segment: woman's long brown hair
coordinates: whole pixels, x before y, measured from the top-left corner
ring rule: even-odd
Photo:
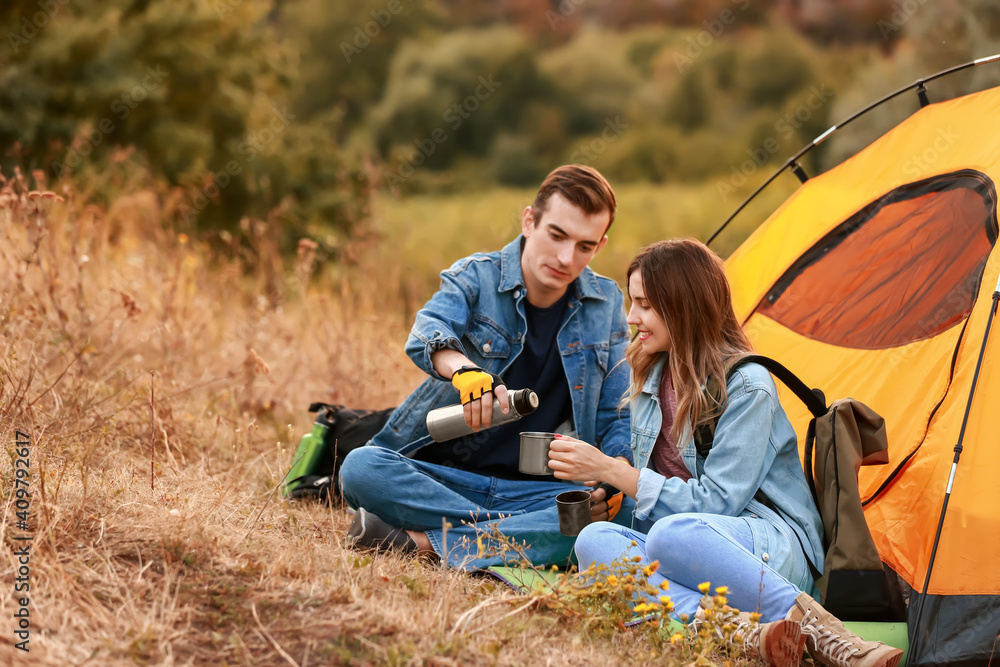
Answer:
[[[692,239],[673,239],[655,243],[642,249],[628,268],[627,282],[637,270],[642,279],[645,296],[653,310],[666,324],[671,341],[668,365],[677,399],[677,410],[671,434],[676,442],[687,424],[694,428],[713,419],[726,405],[726,369],[753,348],[736,318],[732,305],[730,288],[721,258],[704,244]],[[662,353],[646,354],[638,337],[634,337],[626,352],[626,358],[632,370],[632,380],[628,400],[634,400],[640,393],[650,370]],[[706,395],[705,387],[713,378],[723,390],[717,404]]]

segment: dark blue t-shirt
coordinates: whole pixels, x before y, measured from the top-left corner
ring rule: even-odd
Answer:
[[[557,342],[557,334],[565,316],[570,293],[568,289],[566,294],[550,307],[540,308],[533,306],[525,299],[524,304],[527,327],[523,350],[501,377],[508,390],[531,388],[538,394],[539,405],[536,411],[518,420],[442,443],[433,443],[418,450],[414,455],[415,459],[449,466],[485,475],[509,479],[539,479],[539,476],[522,474],[518,470],[520,432],[533,431],[551,432],[572,415],[571,397]]]

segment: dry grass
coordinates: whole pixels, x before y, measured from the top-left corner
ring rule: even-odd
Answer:
[[[475,623],[454,629],[461,615],[479,604],[513,595],[491,583],[420,561],[354,553],[341,547],[349,517],[345,510],[285,502],[274,494],[300,436],[311,424],[307,403],[321,398],[369,408],[395,404],[421,377],[401,351],[414,306],[405,288],[405,268],[389,247],[377,253],[348,248],[338,271],[314,277],[313,249],[306,243],[294,264],[277,257],[274,231],[261,221],[246,222],[242,242],[254,251],[213,250],[159,226],[171,196],[153,189],[130,193],[106,211],[68,193],[32,192],[19,175],[0,187],[0,439],[7,454],[0,462],[4,505],[0,562],[0,663],[45,665],[194,664],[302,665],[333,664],[617,664],[657,658],[674,648],[656,641],[651,630],[588,633],[564,614],[497,603],[482,606]],[[30,654],[14,648],[15,577],[16,513],[14,490],[16,430],[30,435]]]

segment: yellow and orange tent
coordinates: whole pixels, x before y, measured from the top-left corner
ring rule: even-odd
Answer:
[[[841,164],[807,181],[726,260],[736,312],[758,351],[780,361],[812,387],[822,388],[829,399],[851,396],[871,406],[885,418],[889,443],[889,465],[861,468],[860,487],[867,521],[884,563],[900,576],[909,595],[910,664],[986,664],[1000,629],[1000,342],[995,334],[986,346],[976,392],[969,407],[962,454],[951,485],[949,479],[1000,272],[997,207],[1000,172],[1000,87],[942,102],[925,105],[896,127]],[[802,440],[810,415],[796,398],[781,386],[782,402]],[[926,577],[947,486],[950,498],[931,575]],[[915,601],[925,592],[919,629],[914,621]]]

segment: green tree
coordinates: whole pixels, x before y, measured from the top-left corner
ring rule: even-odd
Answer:
[[[589,29],[582,32],[571,42],[560,48],[542,55],[540,66],[565,111],[568,135],[574,136],[600,131],[609,118],[629,115],[630,105],[636,98],[642,80],[637,66],[630,61],[631,42],[625,36],[602,30]]]
[[[372,113],[372,128],[379,151],[385,156],[390,173],[425,167],[441,169],[451,166],[459,155],[486,156],[498,135],[522,130],[528,100],[546,99],[549,93],[537,69],[532,52],[522,36],[507,27],[485,30],[463,30],[451,33],[430,44],[413,41],[404,43],[393,60],[383,97]]]
[[[703,76],[700,68],[690,67],[682,74],[674,91],[670,98],[667,114],[667,121],[677,125],[686,130],[692,130],[701,126],[707,121],[710,111],[703,81]]]
[[[779,39],[783,36],[778,31],[777,40],[769,40],[755,51],[745,55],[738,62],[738,82],[743,96],[749,106],[756,107],[768,106],[778,107],[797,91],[807,87],[815,81],[814,73],[805,58],[801,48],[795,48],[793,34],[784,35],[785,39]]]
[[[446,13],[435,0],[355,0],[351,2],[330,2],[326,0],[288,0],[282,4],[281,23],[283,31],[296,47],[298,76],[294,89],[293,109],[304,121],[335,108],[342,108],[341,132],[347,133],[363,123],[366,114],[382,95],[393,57],[405,40],[424,39],[435,35],[446,26]]]
[[[41,3],[53,10],[40,12],[38,0],[16,0],[0,9],[0,27],[8,40],[0,54],[0,147],[4,147],[2,168],[43,169],[58,177],[69,177],[100,167],[117,146],[135,146],[152,169],[169,183],[182,186],[188,192],[179,208],[182,219],[197,228],[233,227],[246,214],[266,219],[277,206],[292,220],[307,221],[325,217],[331,226],[350,226],[353,213],[331,210],[327,190],[356,179],[329,138],[337,134],[338,114],[317,115],[317,125],[305,128],[288,105],[297,73],[292,65],[297,54],[294,44],[278,30],[273,0],[111,0],[104,2]],[[299,171],[297,180],[287,179],[291,157],[313,168]]]

